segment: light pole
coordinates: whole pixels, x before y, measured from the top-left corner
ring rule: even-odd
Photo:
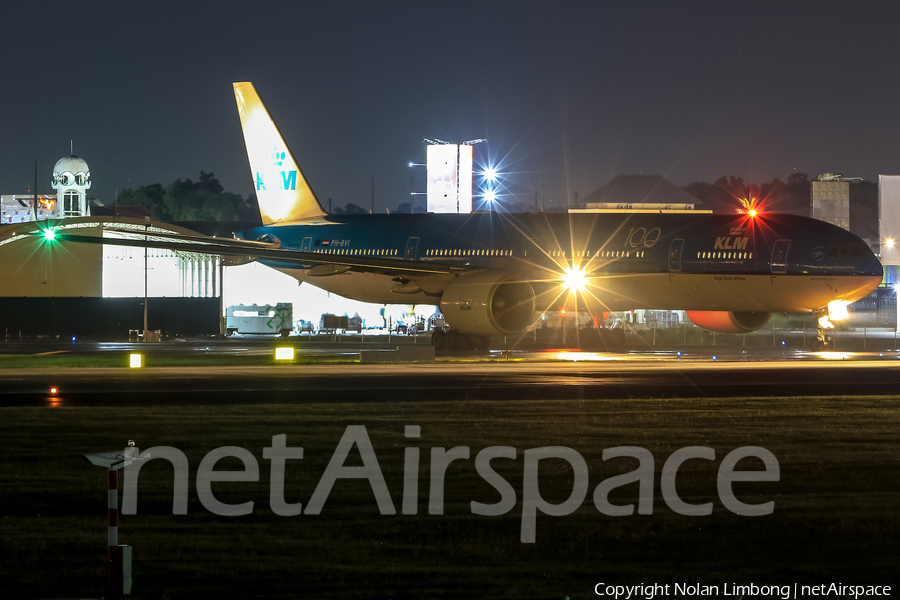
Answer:
[[[144,303],[143,326],[143,341],[146,342],[148,333],[148,249],[145,245],[144,268]],[[145,243],[147,240],[146,232],[149,227],[149,217],[145,222]]]

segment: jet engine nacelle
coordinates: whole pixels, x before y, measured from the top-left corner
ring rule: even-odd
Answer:
[[[726,333],[748,333],[759,329],[767,324],[771,316],[770,312],[745,312],[723,311],[686,311],[688,318],[696,325],[709,330]]]
[[[462,274],[445,289],[441,297],[440,309],[448,325],[465,333],[484,336],[502,336],[523,332],[533,321],[535,309],[535,296],[533,288],[529,283],[515,280],[510,274],[491,271],[478,271]]]

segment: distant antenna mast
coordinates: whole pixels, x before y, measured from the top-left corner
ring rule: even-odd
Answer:
[[[38,219],[37,213],[38,207],[38,194],[37,190],[38,178],[38,161],[39,160],[35,159],[34,185],[34,199],[33,210],[34,220],[37,221]]]
[[[375,177],[371,177],[371,214],[374,214],[375,206]]]
[[[73,145],[73,140],[70,140],[70,155],[73,156],[74,156]]]

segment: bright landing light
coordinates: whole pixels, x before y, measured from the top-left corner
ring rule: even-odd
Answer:
[[[846,319],[848,316],[847,301],[836,300],[829,303],[828,306],[828,317],[830,321],[836,321]]]
[[[43,237],[47,242],[55,240],[56,236],[56,233],[54,229],[47,229],[43,231]]]
[[[485,200],[489,202],[494,202],[496,199],[496,191],[491,189],[489,189],[485,191],[484,196]]]
[[[566,268],[564,273],[561,277],[564,288],[573,291],[583,291],[586,289],[587,279],[587,274],[584,270],[577,268]]]
[[[894,245],[894,240],[889,238],[885,240],[885,244],[887,248],[892,248]]]
[[[497,176],[496,168],[492,167],[489,167],[484,170],[483,175],[487,180],[492,181],[496,180]]]

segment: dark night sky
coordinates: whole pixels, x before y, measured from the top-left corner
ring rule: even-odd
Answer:
[[[0,109],[0,194],[23,193],[33,178],[33,159],[39,158],[42,191],[48,191],[51,166],[68,152],[70,138],[93,172],[92,196],[111,203],[118,188],[197,177],[201,169],[214,172],[227,189],[246,195],[253,188],[230,83],[253,80],[320,199],[368,206],[370,177],[376,177],[378,209],[405,202],[412,173],[419,191],[424,191],[424,169],[408,169],[408,161],[424,162],[423,136],[458,141],[484,136],[508,177],[509,190],[529,202],[543,175],[548,197],[560,202],[577,190],[582,197],[620,173],[660,173],[679,184],[733,174],[758,183],[799,171],[814,176],[826,170],[873,179],[880,173],[900,173],[900,37],[900,4],[885,2],[299,2],[293,3],[35,2],[3,7]]]

